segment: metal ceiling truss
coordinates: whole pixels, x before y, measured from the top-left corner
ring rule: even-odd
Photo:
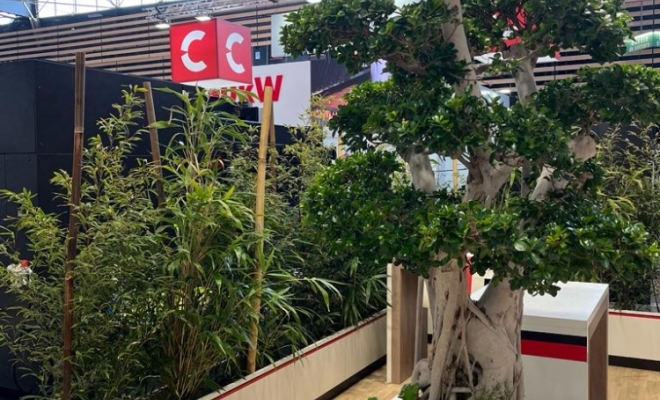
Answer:
[[[4,9],[0,3],[0,17],[9,18],[28,18],[33,28],[39,27],[38,13],[34,13],[37,9],[38,5],[38,0],[10,0],[4,2],[10,5],[9,10]],[[15,9],[16,4],[22,4],[20,11]],[[15,4],[11,6],[11,2]]]
[[[269,4],[278,3],[278,0],[192,0],[169,3],[162,3],[147,9],[151,12],[147,19],[152,21],[169,22],[173,19],[206,15],[210,16],[213,14],[228,10],[263,4]]]

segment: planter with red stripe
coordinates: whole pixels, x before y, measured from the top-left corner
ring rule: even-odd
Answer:
[[[227,386],[221,391],[208,395],[198,400],[322,400],[331,399],[385,363],[386,343],[386,315],[384,310],[359,326],[346,329],[303,349],[297,357],[290,356],[279,361],[274,365],[262,369],[248,376],[244,379]]]
[[[610,310],[609,315],[609,365],[656,371],[660,371],[660,341],[658,337],[660,330],[660,314],[648,312],[622,311]]]

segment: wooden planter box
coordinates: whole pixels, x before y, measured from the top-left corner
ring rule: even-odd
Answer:
[[[218,391],[205,396],[198,400],[306,400],[331,399],[344,390],[384,364],[386,352],[386,314],[384,310],[357,327],[348,328],[305,348],[296,356],[290,356],[279,361],[274,365],[266,367]]]

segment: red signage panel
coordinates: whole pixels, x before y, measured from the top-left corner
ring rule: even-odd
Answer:
[[[197,22],[174,25],[170,28],[170,47],[172,76],[172,80],[176,82],[187,82],[217,78],[218,65],[217,32],[216,24],[212,21],[205,22]]]
[[[239,83],[252,83],[251,29],[219,19],[210,21],[185,23],[174,25],[170,28],[170,49],[172,73],[172,81],[177,82],[190,82],[214,79],[220,79],[232,81]]]
[[[250,84],[253,80],[252,71],[251,29],[250,28],[228,22],[224,20],[218,19],[216,20],[218,44],[218,74],[217,78],[234,82]]]

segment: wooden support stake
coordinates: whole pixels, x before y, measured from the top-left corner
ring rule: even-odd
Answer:
[[[428,328],[428,324],[424,315],[425,308],[423,306],[423,296],[425,283],[424,278],[420,276],[418,279],[416,306],[416,318],[415,325],[416,329],[415,334],[415,347],[414,366],[423,358],[423,350],[424,346],[428,347],[427,340]]]
[[[456,159],[452,159],[452,167],[453,185],[454,191],[458,191],[459,187],[458,178],[458,163]]]
[[[415,364],[415,354],[416,336],[419,332],[416,327],[417,315],[417,290],[420,282],[417,276],[401,267],[389,264],[388,269],[388,306],[387,323],[388,327],[387,350],[387,383],[400,384],[411,377]]]
[[[165,199],[163,186],[162,182],[163,176],[158,136],[158,132],[156,128],[150,127],[149,132],[150,144],[152,156],[152,160],[157,178],[156,187],[158,206],[161,207],[165,204]],[[156,121],[155,109],[151,84],[150,82],[144,82],[143,85],[145,89],[145,95],[147,119],[149,126],[153,125]]]
[[[72,186],[66,255],[64,301],[64,318],[63,341],[64,352],[63,373],[63,386],[62,400],[69,400],[71,395],[72,375],[71,359],[72,355],[73,327],[74,273],[77,248],[78,224],[78,209],[80,204],[82,172],[82,155],[84,135],[85,61],[85,52],[76,52],[75,71],[74,128],[73,162],[72,169]]]
[[[277,155],[277,151],[275,131],[274,116],[274,112],[271,111],[271,115],[269,129],[269,137],[271,154],[270,157],[271,174],[271,178],[275,176],[276,171]],[[275,189],[273,186],[273,190]]]
[[[264,105],[260,136],[258,155],[258,165],[256,189],[255,226],[255,231],[259,239],[256,250],[256,262],[254,274],[255,288],[255,298],[253,302],[253,308],[256,314],[255,318],[252,322],[250,328],[251,337],[250,338],[251,344],[248,350],[248,363],[247,365],[248,373],[254,373],[256,369],[256,358],[258,342],[258,328],[261,303],[262,279],[262,267],[261,263],[264,258],[263,254],[264,250],[264,244],[262,236],[264,231],[265,187],[268,142],[270,137],[270,132],[273,126],[273,118],[272,87],[268,86],[265,90],[263,104]]]

